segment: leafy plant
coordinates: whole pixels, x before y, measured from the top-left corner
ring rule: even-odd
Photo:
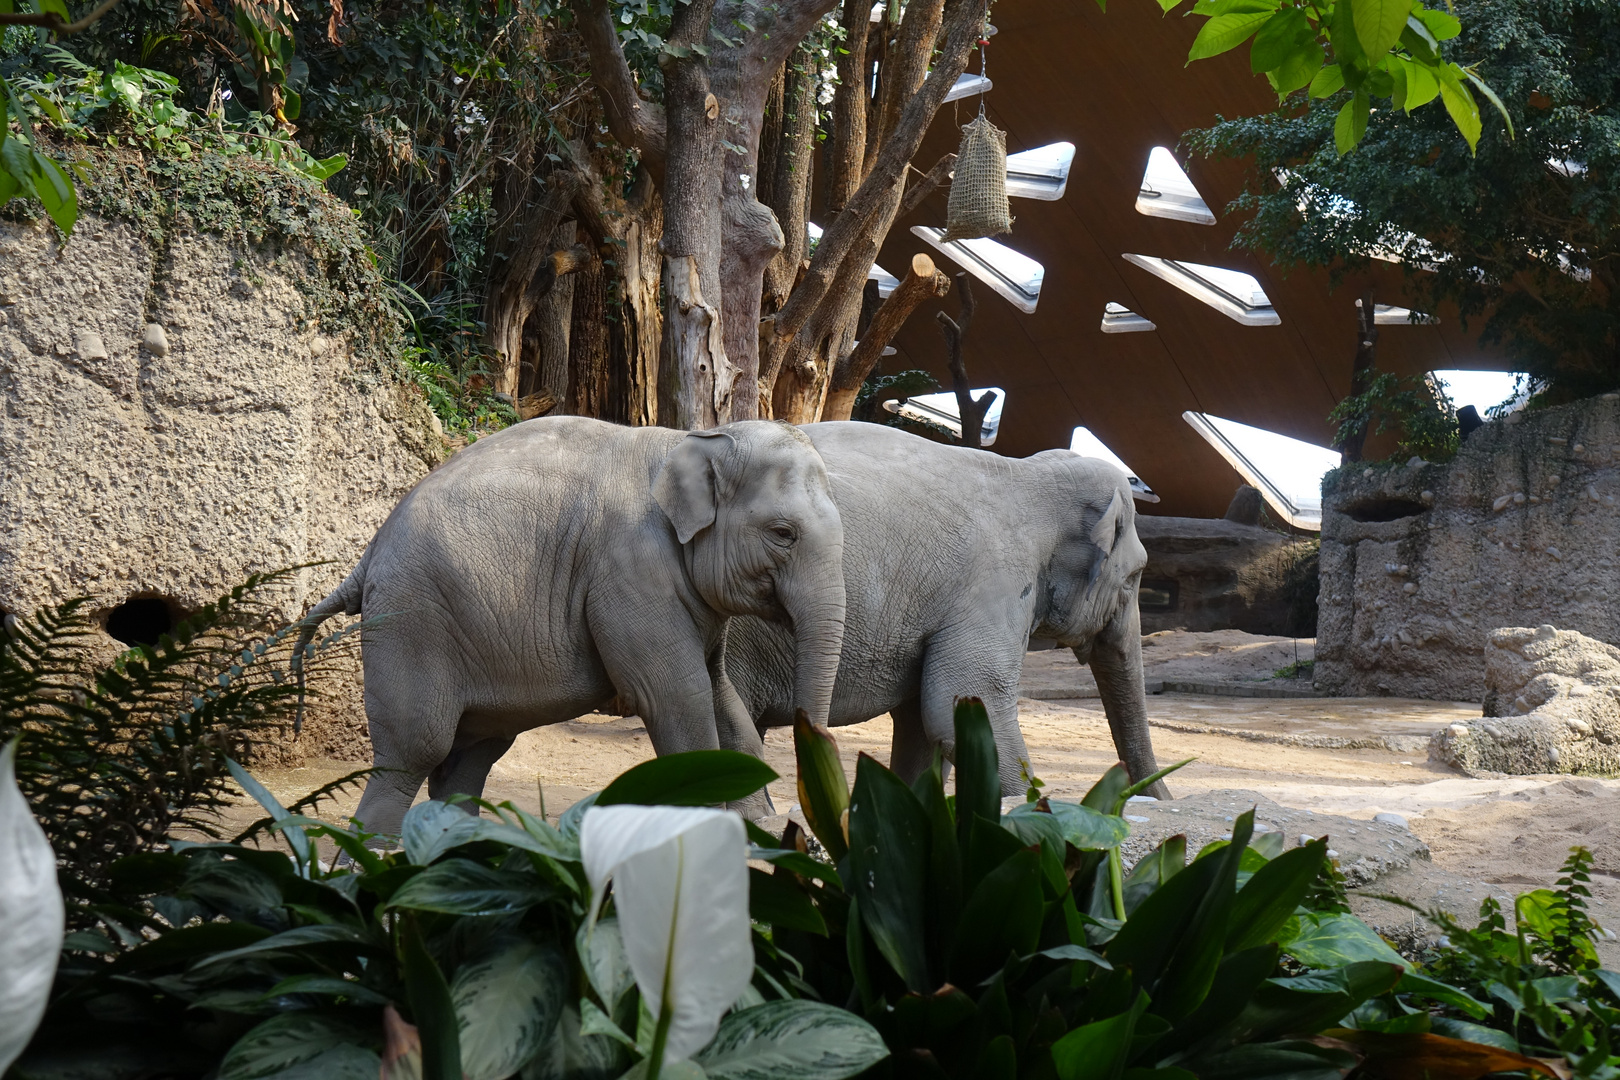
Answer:
[[[286,726],[296,706],[297,690],[286,674],[297,626],[283,627],[274,595],[300,568],[255,576],[192,613],[154,646],[138,645],[105,664],[94,647],[98,622],[86,598],[48,607],[27,618],[9,619],[0,643],[0,742],[22,734],[24,751],[17,762],[18,782],[57,853],[65,886],[82,902],[94,898],[111,881],[111,864],[123,856],[156,848],[180,828],[215,836],[214,809],[223,804],[230,781],[229,758],[243,754],[255,736]],[[347,641],[352,630],[338,630],[313,645],[314,664]]]
[[[1344,398],[1329,415],[1329,421],[1337,425],[1335,443],[1342,443],[1356,434],[1380,434],[1392,430],[1398,437],[1394,458],[1403,459],[1415,455],[1434,462],[1448,461],[1455,455],[1460,441],[1456,410],[1449,397],[1425,377],[1416,376],[1402,377],[1375,369],[1364,393]]]

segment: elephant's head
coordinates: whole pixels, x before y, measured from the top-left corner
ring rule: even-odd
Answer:
[[[697,591],[712,608],[724,615],[752,615],[790,626],[796,642],[795,701],[818,724],[827,721],[844,631],[845,597],[842,567],[843,531],[840,515],[832,500],[825,465],[808,438],[791,425],[767,421],[740,421],[714,430],[693,432],[673,447],[653,481],[653,495],[682,545],[686,568]]]
[[[1148,555],[1135,530],[1133,501],[1126,475],[1104,462],[1058,451],[1038,455],[1053,472],[1055,501],[1054,545],[1048,565],[1045,602],[1038,611],[1034,634],[1072,648],[1077,658],[1092,667],[1118,752],[1135,780],[1157,771],[1149,733],[1143,679],[1138,593]],[[1150,791],[1162,799],[1169,796],[1161,780]]]

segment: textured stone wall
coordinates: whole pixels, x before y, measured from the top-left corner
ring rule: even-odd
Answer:
[[[1473,433],[1452,463],[1342,469],[1330,480],[1324,501],[1315,679],[1319,688],[1341,695],[1393,695],[1479,702],[1485,691],[1485,649],[1488,636],[1500,627],[1554,625],[1612,644],[1620,642],[1620,568],[1616,564],[1620,520],[1620,395],[1611,395],[1489,423]]]
[[[1254,525],[1227,520],[1138,515],[1137,532],[1149,556],[1142,580],[1141,620],[1144,633],[1175,629],[1195,631],[1234,629],[1256,634],[1314,636],[1308,612],[1296,610],[1290,587],[1313,546],[1309,542]],[[1167,593],[1172,597],[1169,609],[1152,602]]]
[[[358,360],[342,327],[319,326],[306,285],[319,264],[300,248],[235,242],[176,225],[159,245],[124,222],[85,216],[66,245],[39,223],[0,221],[0,608],[21,613],[77,595],[92,595],[103,613],[133,596],[162,596],[182,612],[223,592],[254,572],[325,560],[282,596],[289,619],[326,593],[348,571],[393,505],[443,454],[443,439],[419,391]],[[308,720],[302,740],[279,756],[369,757],[353,657]]]

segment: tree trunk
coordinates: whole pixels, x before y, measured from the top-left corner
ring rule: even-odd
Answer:
[[[547,295],[540,300],[530,315],[525,331],[536,338],[532,374],[520,387],[520,394],[547,393],[558,403],[556,412],[568,413],[567,397],[569,385],[569,340],[575,278],[571,275],[558,281]],[[570,220],[558,228],[551,239],[551,245],[555,250],[575,245],[578,226]]]
[[[1369,289],[1357,302],[1357,338],[1348,397],[1354,397],[1366,392],[1373,377],[1378,330],[1375,320],[1374,293]],[[1361,461],[1371,417],[1367,417],[1336,446],[1346,462]]]
[[[821,419],[826,420],[849,420],[860,388],[887,346],[917,306],[927,299],[944,296],[950,290],[950,279],[937,270],[931,258],[921,253],[913,257],[908,275],[877,310],[855,349],[846,357],[841,358],[834,369]]]
[[[868,86],[871,76],[871,67],[867,51],[871,28],[870,19],[873,0],[845,0],[841,23],[845,36],[844,47],[836,60],[839,83],[833,104],[836,141],[832,147],[827,197],[829,209],[838,213],[855,194],[864,178]],[[899,5],[893,4],[894,13],[898,15]]]
[[[605,419],[609,411],[610,389],[611,343],[607,320],[608,283],[606,270],[601,259],[594,252],[586,267],[575,276],[569,344],[569,381],[566,399],[570,414]]]

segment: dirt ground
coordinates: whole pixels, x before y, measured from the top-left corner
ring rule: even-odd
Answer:
[[[1133,808],[1133,828],[1145,841],[1188,829],[1197,817],[1214,837],[1239,806],[1260,805],[1259,819],[1291,833],[1330,837],[1348,852],[1370,836],[1374,814],[1398,814],[1410,827],[1412,858],[1378,861],[1359,894],[1393,893],[1426,907],[1441,906],[1473,923],[1480,899],[1553,884],[1571,845],[1582,844],[1595,854],[1594,912],[1600,923],[1620,922],[1620,781],[1560,776],[1470,777],[1426,760],[1427,735],[1457,718],[1479,715],[1479,705],[1384,698],[1257,698],[1166,692],[1147,698],[1159,762],[1197,759],[1169,780],[1175,802]],[[507,800],[554,818],[573,802],[652,753],[640,718],[594,715],[526,733],[492,771],[486,798]],[[1095,697],[1051,698],[1021,700],[1021,725],[1036,773],[1055,797],[1079,797],[1115,760],[1104,713]],[[1309,660],[1314,642],[1227,633],[1166,632],[1145,638],[1146,679],[1278,685],[1271,673],[1298,655]],[[1030,653],[1024,682],[1053,690],[1068,686],[1082,694],[1091,677],[1066,650]],[[886,716],[835,730],[849,773],[859,752],[887,761],[892,727]],[[777,812],[791,812],[797,805],[790,731],[773,729],[766,738],[767,760],[782,777],[768,788]],[[279,796],[289,800],[353,768],[335,761],[298,769],[264,770],[260,779]],[[1386,929],[1412,920],[1410,913],[1370,899],[1357,899],[1358,912]],[[358,791],[323,807],[322,817],[341,817],[356,805]],[[229,816],[249,821],[255,810],[243,805]],[[1303,690],[1309,677],[1289,683]]]

